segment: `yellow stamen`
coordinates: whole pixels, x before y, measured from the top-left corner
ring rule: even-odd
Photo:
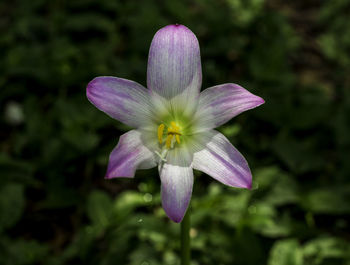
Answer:
[[[181,132],[180,128],[175,122],[171,122],[169,127],[167,129],[167,136],[165,142],[166,148],[169,149],[174,147],[175,142],[178,142],[176,143],[180,144],[180,136],[182,135]],[[165,127],[165,125],[164,124],[160,124],[158,128],[158,140],[161,145],[163,142],[163,135]],[[175,140],[174,138],[175,135]]]
[[[176,139],[176,141],[179,145],[180,143],[180,139],[179,134],[177,134],[175,135]]]
[[[164,128],[165,127],[164,124],[160,124],[158,128],[158,139],[160,144],[162,144],[163,140],[163,136]]]
[[[171,143],[173,136],[173,134],[168,134],[167,138],[166,139],[166,146],[169,150],[171,147]]]

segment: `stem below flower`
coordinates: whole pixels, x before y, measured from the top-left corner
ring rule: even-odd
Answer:
[[[181,265],[190,265],[190,218],[190,207],[188,207],[187,211],[181,223]]]

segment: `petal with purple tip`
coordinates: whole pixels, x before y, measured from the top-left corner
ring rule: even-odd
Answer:
[[[228,186],[251,189],[252,176],[247,162],[240,152],[230,143],[226,137],[217,131],[211,130],[211,131],[197,134],[197,141],[196,145],[199,150],[194,153],[193,160],[193,168],[201,171],[211,176],[222,183]]]
[[[90,82],[87,87],[87,96],[90,102],[96,106],[99,109],[113,118],[122,122],[125,124],[135,128],[143,128],[149,126],[151,123],[152,116],[151,111],[150,98],[148,92],[144,87],[137,83],[129,80],[113,77],[97,77]]]
[[[131,130],[121,136],[117,145],[110,154],[108,167],[106,175],[107,179],[119,177],[123,177],[130,178],[134,177],[135,171],[138,169],[147,169],[152,168],[156,166],[156,158],[154,152],[149,149],[149,135],[148,137],[149,132],[136,130]]]
[[[153,99],[156,106],[164,104],[170,106],[174,112],[182,111],[186,114],[192,114],[196,108],[196,104],[201,86],[202,77],[199,45],[196,36],[186,27],[182,25],[169,25],[159,30],[155,35],[152,41],[149,53],[147,76],[147,87],[151,90]],[[168,107],[162,108],[167,109]]]
[[[197,111],[194,118],[196,130],[196,132],[204,131],[210,129],[215,128],[227,122],[232,118],[245,111],[256,107],[264,103],[263,99],[251,93],[247,90],[240,86],[235,84],[229,83],[208,88],[201,92]]]
[[[160,168],[161,187],[161,191],[162,205],[165,211],[169,218],[176,222],[181,222],[185,214],[189,204],[191,198],[193,183],[193,171],[191,167],[184,167],[177,165],[173,165],[168,163],[164,163]]]

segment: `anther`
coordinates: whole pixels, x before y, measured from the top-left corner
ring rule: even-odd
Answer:
[[[169,127],[167,129],[167,134],[165,142],[165,145],[167,149],[173,148],[175,143],[178,142],[176,143],[180,144],[180,137],[181,135],[180,128],[175,122],[171,122]],[[163,135],[165,127],[165,125],[164,124],[160,124],[158,128],[158,140],[161,145],[163,142]]]
[[[171,148],[171,144],[173,136],[172,134],[168,134],[167,138],[166,139],[166,146],[169,150]]]
[[[158,128],[158,140],[161,145],[163,141],[164,124],[160,124]]]
[[[175,135],[176,141],[179,145],[180,143],[180,139],[179,134],[177,134]]]

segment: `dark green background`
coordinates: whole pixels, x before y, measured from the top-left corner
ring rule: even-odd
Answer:
[[[86,98],[85,89],[88,82],[96,76],[111,75],[133,80],[145,85],[148,49],[155,32],[166,24],[178,23],[186,25],[197,35],[201,48],[203,72],[203,88],[229,82],[237,83],[265,99],[266,103],[235,118],[220,129],[248,160],[253,173],[253,191],[226,187],[200,172],[196,172],[192,206],[192,265],[302,265],[350,265],[350,184],[348,180],[350,172],[350,2],[346,0],[319,1],[245,0],[144,1],[82,0],[67,1],[53,0],[1,0],[0,5],[0,264],[8,265],[33,264],[103,264],[140,265],[179,264],[179,226],[166,217],[160,202],[160,181],[156,170],[139,171],[134,179],[104,180],[109,153],[117,143],[120,135],[129,129],[96,109]]]

